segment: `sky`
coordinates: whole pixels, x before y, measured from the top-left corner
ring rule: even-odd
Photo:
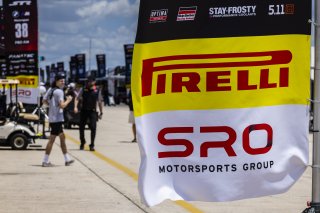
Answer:
[[[106,54],[106,64],[107,68],[113,68],[119,65],[125,66],[124,50],[123,45],[134,43],[138,18],[139,0],[38,0],[39,45],[39,56],[45,56],[45,61],[40,61],[40,67],[44,68],[47,65],[58,62],[63,61],[66,70],[69,70],[69,66],[70,56],[80,53],[86,53],[86,60],[87,70],[89,70],[89,64],[91,69],[96,69],[96,54]],[[91,63],[88,62],[91,57]]]

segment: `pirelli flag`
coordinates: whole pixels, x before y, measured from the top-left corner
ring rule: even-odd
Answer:
[[[246,0],[206,1],[141,0],[138,26],[136,40],[134,47],[132,82],[134,109],[141,154],[141,161],[139,177],[139,188],[142,199],[149,206],[156,205],[166,199],[196,201],[228,201],[276,194],[286,192],[304,172],[308,163],[308,106],[310,74],[310,33],[311,1],[291,0],[282,0],[250,1]]]

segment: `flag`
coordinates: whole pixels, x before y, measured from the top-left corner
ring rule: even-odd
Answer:
[[[97,76],[98,78],[102,78],[106,76],[106,55],[104,54],[98,54],[96,55],[97,67]]]
[[[85,54],[77,54],[75,55],[77,67],[76,71],[76,75],[75,78],[78,79],[82,79],[86,78],[86,61]]]
[[[130,88],[131,84],[131,75],[132,65],[133,49],[134,45],[132,44],[125,44],[124,47],[125,63],[125,79],[126,87],[129,88]]]
[[[166,199],[194,201],[229,201],[283,193],[287,191],[304,172],[308,163],[308,99],[310,95],[310,39],[311,29],[308,21],[311,16],[311,1],[286,0],[268,1],[231,0],[223,1],[179,1],[165,0],[161,1],[141,0],[137,33],[133,57],[132,84],[134,108],[141,159],[139,175],[139,191],[143,201],[149,206],[158,204]]]
[[[77,61],[75,56],[71,56],[70,59],[69,63],[70,77],[71,82],[77,82],[78,78],[76,81],[77,65]]]
[[[3,0],[4,24],[4,43],[7,67],[5,70],[5,77],[9,79],[17,79],[20,81],[18,92],[19,101],[29,104],[36,104],[39,95],[38,84],[39,80],[38,71],[38,21],[37,0],[26,0],[22,1],[18,0]]]

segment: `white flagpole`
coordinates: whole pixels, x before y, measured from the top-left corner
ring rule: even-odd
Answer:
[[[313,149],[312,175],[312,198],[311,207],[308,212],[320,213],[320,101],[320,45],[320,41],[318,41],[320,34],[320,0],[315,0],[314,3],[315,20],[314,21],[314,34],[315,52],[314,57],[315,61],[314,76],[314,101],[313,99],[314,107],[314,116]]]

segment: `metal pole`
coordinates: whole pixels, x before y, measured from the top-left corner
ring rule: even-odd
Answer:
[[[320,213],[320,102],[319,104],[320,96],[320,41],[318,41],[320,34],[320,0],[315,0],[314,3],[315,12],[314,31],[315,53],[314,58],[315,56],[314,83],[314,117],[313,150],[312,176],[312,199],[311,206],[315,213]]]
[[[37,102],[38,118],[37,130],[37,134],[39,133],[40,117],[41,117],[40,112],[40,104],[41,106],[40,99],[40,61],[39,59],[38,66],[38,91]]]

